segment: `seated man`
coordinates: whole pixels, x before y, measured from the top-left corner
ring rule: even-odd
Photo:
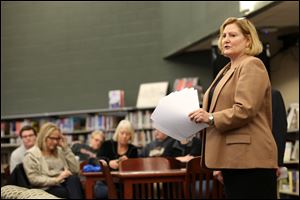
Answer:
[[[10,172],[11,174],[17,164],[22,163],[25,155],[26,151],[32,147],[33,147],[36,141],[37,133],[35,129],[32,126],[26,125],[20,130],[19,135],[22,140],[22,142],[21,146],[20,146],[12,152],[10,160]]]
[[[166,154],[171,154],[167,152],[173,151],[172,150],[172,146],[176,140],[173,139],[160,131],[156,129],[154,132],[155,140],[146,145],[142,150],[139,156],[140,157],[145,157],[164,156],[170,156]]]

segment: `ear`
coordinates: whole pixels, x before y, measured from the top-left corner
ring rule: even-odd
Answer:
[[[251,36],[246,36],[246,41],[247,39],[246,43],[246,47],[249,48],[252,46],[252,41],[250,37]]]

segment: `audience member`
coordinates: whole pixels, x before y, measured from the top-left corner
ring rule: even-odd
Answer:
[[[170,157],[174,157],[178,160],[184,163],[186,163],[190,160],[196,156],[201,156],[201,153],[202,143],[200,139],[196,137],[195,136],[192,140],[188,141],[178,141],[176,140],[172,146],[172,150],[167,152],[166,155],[166,156]]]
[[[134,145],[130,144],[133,140],[134,136],[134,130],[131,123],[127,120],[123,120],[119,122],[112,140],[106,141],[103,144],[98,155],[100,157],[102,156],[106,158],[109,164],[110,168],[117,170],[119,167],[119,162],[122,160],[130,158],[135,158],[138,156],[137,149]]]
[[[99,151],[102,144],[105,140],[105,137],[103,132],[99,130],[98,130],[91,132],[91,138],[90,136],[89,144],[84,144],[76,143],[71,147],[72,151],[75,155],[79,157],[79,161],[89,160],[91,158],[96,158],[97,156],[98,151]]]
[[[61,198],[76,199],[80,199],[84,198],[83,192],[80,180],[78,175],[79,171],[79,163],[72,152],[67,143],[65,138],[59,128],[54,123],[47,123],[42,126],[37,138],[35,147],[34,146],[26,152],[23,163],[25,171],[31,185],[34,187],[40,188],[45,190],[49,193]]]
[[[10,169],[10,173],[12,173],[12,172],[17,165],[18,164],[23,162],[24,157],[27,150],[34,146],[36,139],[37,135],[36,131],[32,126],[26,125],[24,126],[23,126],[19,133],[19,136],[22,140],[22,144],[16,149],[12,152],[10,159],[10,166],[9,164]]]
[[[97,157],[97,154],[101,147],[101,146],[105,140],[105,136],[103,132],[99,130],[98,130],[91,132],[91,138],[90,136],[89,144],[83,144],[77,143],[73,144],[72,148],[71,148],[73,152],[76,156],[78,156],[80,161],[88,161],[91,159],[97,159],[106,162],[106,161],[101,158]],[[97,181],[95,185],[94,186],[94,198],[97,199],[107,199],[108,195],[108,189],[106,185],[101,181]]]
[[[173,145],[176,140],[173,139],[162,132],[156,129],[154,132],[154,134],[155,140],[151,142],[144,147],[139,155],[139,157],[147,157],[164,156],[162,157],[168,156],[171,154],[172,148]]]

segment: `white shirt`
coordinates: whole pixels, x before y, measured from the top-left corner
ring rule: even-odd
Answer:
[[[26,149],[24,145],[22,143],[18,148],[13,151],[10,158],[10,173],[12,173],[12,172],[16,166],[17,165],[20,163],[22,163],[26,152]]]

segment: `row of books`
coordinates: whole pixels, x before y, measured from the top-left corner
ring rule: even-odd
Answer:
[[[151,117],[152,111],[150,110],[139,110],[141,111],[132,112],[128,113],[125,118],[126,119],[130,121],[135,129],[143,129],[152,128],[152,124]]]
[[[61,130],[62,132],[67,133],[71,133],[77,131],[104,130],[108,130],[116,128],[120,120],[124,118],[132,122],[134,128],[138,129],[147,128],[151,128],[152,126],[150,118],[151,114],[151,110],[142,110],[144,111],[129,112],[124,116],[120,116],[97,114],[91,115],[75,116],[60,118],[59,119],[55,118],[42,118],[38,120],[25,120],[21,121],[1,122],[1,137],[8,135],[14,135],[18,136],[20,129],[25,125],[30,125],[34,126],[38,130],[44,123],[49,122],[55,123]]]
[[[299,195],[299,170],[288,170],[288,174],[287,178],[283,179],[282,178],[279,182],[279,191],[282,193],[293,193]]]
[[[155,139],[153,134],[153,130],[143,130],[139,131],[135,131],[134,136],[132,143],[134,145],[138,147],[143,147],[147,144],[151,142]],[[75,135],[65,135],[66,139],[67,139],[67,143],[71,146],[75,143],[88,143],[89,139],[90,141],[91,134],[77,134]],[[108,131],[110,132],[105,132],[105,140],[111,140],[115,132],[113,131]]]

